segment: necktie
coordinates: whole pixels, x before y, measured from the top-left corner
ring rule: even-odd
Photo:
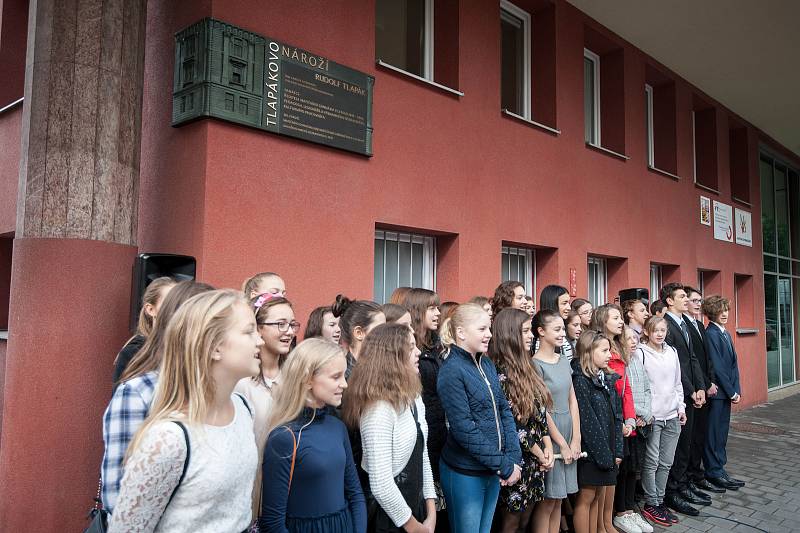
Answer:
[[[681,328],[685,337],[688,346],[691,352],[692,348],[692,344],[687,325],[686,326],[686,321],[684,318],[681,322]]]
[[[725,338],[732,353],[733,353],[734,349],[733,350],[732,340],[727,330],[723,330],[723,335]]]

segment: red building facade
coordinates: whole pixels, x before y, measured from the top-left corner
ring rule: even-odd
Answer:
[[[198,278],[220,287],[237,287],[254,272],[269,270],[282,274],[301,321],[314,306],[331,303],[337,293],[371,299],[390,280],[375,269],[378,231],[416,235],[426,248],[420,283],[434,285],[443,300],[463,301],[477,294],[489,295],[502,279],[504,247],[525,258],[531,294],[552,282],[569,287],[574,296],[603,295],[610,302],[620,289],[676,281],[702,286],[705,294],[720,293],[734,300],[744,406],[767,401],[766,344],[759,160],[764,145],[797,169],[799,159],[725,107],[564,1],[518,0],[514,5],[531,16],[530,91],[521,113],[503,113],[500,10],[497,1],[434,0],[429,11],[433,62],[425,82],[376,62],[376,3],[333,0],[312,8],[288,0],[223,2],[207,0],[189,2],[148,2],[145,29],[136,237],[133,244],[100,246],[91,239],[59,239],[33,251],[15,235],[24,101],[0,112],[0,281],[0,320],[7,322],[8,340],[0,340],[0,357],[5,359],[0,465],[4,469],[0,529],[15,530],[24,500],[47,509],[42,532],[67,523],[76,530],[95,486],[101,451],[101,414],[110,393],[111,361],[127,334],[130,265],[135,251],[186,254],[197,258]],[[303,48],[374,77],[372,158],[212,119],[171,127],[175,33],[208,16]],[[0,62],[14,88],[2,93],[0,108],[22,97],[26,50],[6,47],[6,34],[27,26],[26,3],[3,1]],[[701,224],[700,196],[752,213],[752,247],[714,239],[714,227]],[[56,407],[38,424],[27,395],[46,392],[27,357],[57,352],[67,370],[44,372],[47,380],[66,375],[56,388],[77,404]],[[75,320],[100,321],[104,335],[63,342],[35,340],[30,322],[37,316],[69,324],[56,327],[61,340],[82,330]],[[585,102],[587,59],[599,61],[596,130],[588,133]],[[76,316],[67,303],[89,299]],[[70,419],[76,407],[82,412],[80,422]],[[60,256],[73,267],[59,269]],[[116,269],[119,278],[103,278]]]

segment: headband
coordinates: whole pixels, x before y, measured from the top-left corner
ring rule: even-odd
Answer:
[[[266,302],[274,298],[280,298],[279,294],[267,293],[261,293],[257,298],[253,304],[254,309],[257,310],[261,308]]]

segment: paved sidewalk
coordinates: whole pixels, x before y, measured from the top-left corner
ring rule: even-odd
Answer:
[[[747,482],[747,486],[735,492],[729,491],[722,495],[713,494],[714,504],[709,507],[699,507],[701,515],[695,518],[679,515],[680,523],[668,528],[657,527],[656,531],[673,533],[684,532],[732,532],[753,533],[761,530],[773,533],[800,532],[800,462],[797,455],[800,450],[800,394],[750,409],[744,412],[734,415],[728,445],[728,464],[726,468],[732,476]]]

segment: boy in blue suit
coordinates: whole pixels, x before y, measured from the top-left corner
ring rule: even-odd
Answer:
[[[704,450],[705,478],[715,486],[729,490],[737,490],[746,483],[729,476],[725,470],[727,460],[726,447],[730,423],[731,403],[739,403],[741,399],[741,390],[736,352],[730,335],[725,327],[728,320],[730,301],[716,294],[705,299],[702,306],[703,313],[711,320],[705,335],[706,350],[715,370],[718,388],[717,394],[709,398],[708,432]]]

